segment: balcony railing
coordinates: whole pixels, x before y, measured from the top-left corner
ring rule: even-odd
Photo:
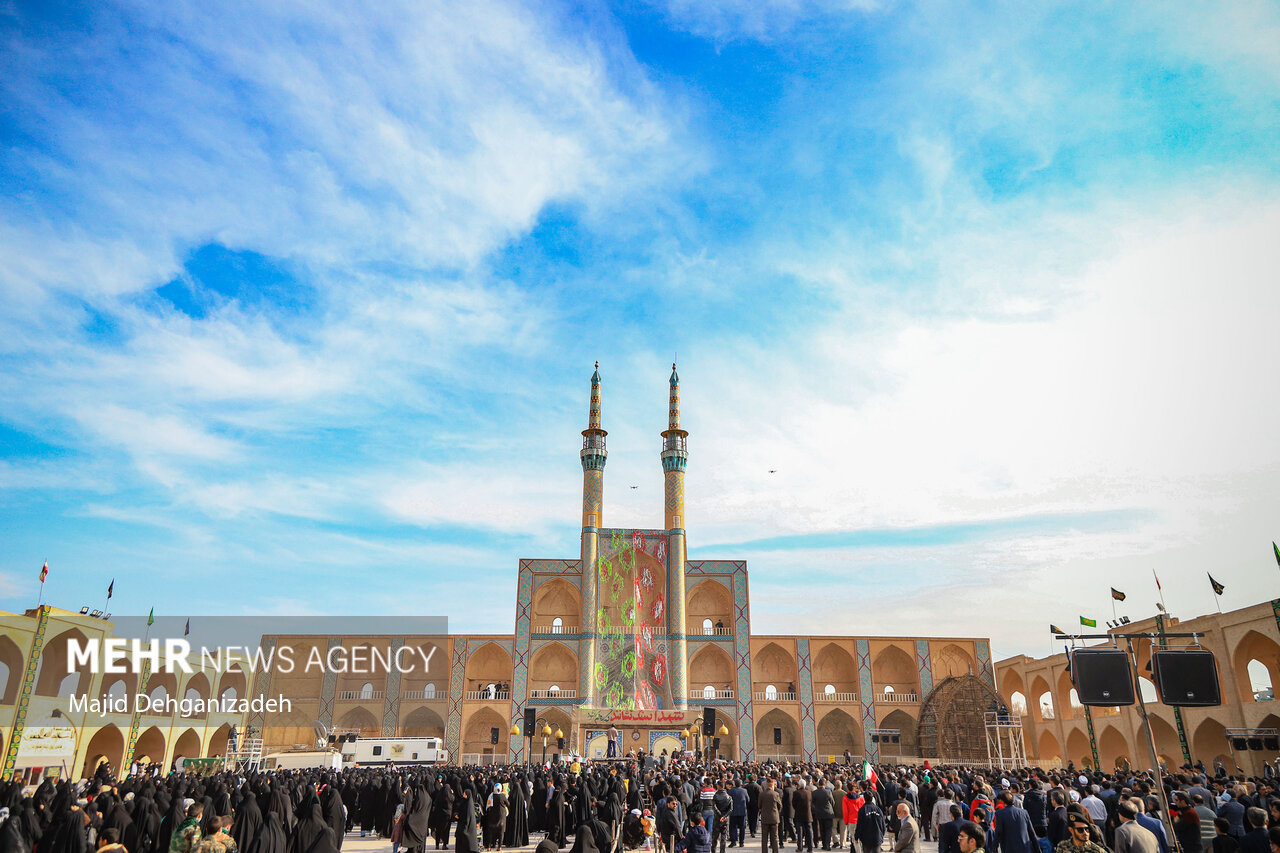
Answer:
[[[533,627],[533,634],[546,634],[550,635],[567,634],[577,634],[580,630],[578,626],[550,625],[543,625]]]
[[[337,701],[345,701],[380,700],[384,698],[384,691],[339,691],[336,696]]]
[[[531,690],[531,698],[536,699],[572,699],[577,698],[577,689],[557,689],[553,690],[539,689]]]
[[[717,689],[710,692],[703,690],[689,692],[688,700],[692,701],[698,700],[721,699],[731,700],[735,698],[735,692],[731,689]]]
[[[877,694],[876,701],[885,704],[914,704],[919,702],[919,696],[915,693],[894,692]]]
[[[715,627],[703,626],[701,630],[701,635],[706,636],[727,636],[732,635],[733,632],[731,627],[722,627],[724,626]]]
[[[402,691],[401,698],[405,700],[424,700],[443,699],[447,698],[447,694],[438,690],[434,690],[429,694],[424,690],[416,690],[412,691]]]
[[[765,692],[757,692],[752,694],[755,701],[784,702],[789,702],[796,701],[796,694],[793,692],[777,692],[773,693]]]
[[[815,694],[815,702],[822,703],[854,703],[858,702],[858,694],[853,692],[832,692]]]
[[[510,691],[499,691],[479,690],[477,691],[466,691],[463,697],[467,700],[510,700]]]

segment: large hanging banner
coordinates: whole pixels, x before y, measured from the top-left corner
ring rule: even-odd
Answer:
[[[597,568],[598,608],[596,618],[597,647],[594,677],[598,707],[614,709],[659,709],[672,707],[668,658],[654,638],[666,633],[666,536],[658,531],[610,529],[601,531]]]

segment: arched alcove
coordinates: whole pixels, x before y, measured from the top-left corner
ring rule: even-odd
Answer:
[[[1080,729],[1072,729],[1069,733],[1067,739],[1067,758],[1080,767],[1093,767],[1092,755],[1087,737]]]
[[[862,754],[864,745],[861,724],[843,709],[837,708],[828,712],[819,720],[816,733],[817,743],[817,758],[819,762],[826,762],[829,756],[836,756],[840,761],[845,749],[856,755]]]
[[[727,587],[719,581],[708,579],[700,582],[691,588],[687,594],[686,622],[688,634],[703,634],[706,622],[711,623],[713,634],[717,625],[725,629],[732,628],[732,596]]]
[[[853,657],[848,651],[836,642],[829,642],[817,649],[813,659],[813,672],[814,682],[825,686],[829,685],[834,688],[830,693],[837,694],[857,694],[859,685],[857,667]]]
[[[122,768],[123,755],[125,747],[124,736],[116,725],[106,725],[94,732],[86,748],[86,756],[82,777],[91,778],[101,762],[109,762],[116,775],[123,776],[127,768]]]
[[[1050,767],[1063,763],[1061,746],[1056,736],[1048,730],[1042,732],[1038,744],[1037,761],[1041,766]]]
[[[563,633],[566,626],[576,630],[581,619],[581,607],[579,589],[563,578],[552,578],[540,584],[534,592],[532,618],[535,630],[541,633]]]
[[[717,643],[707,643],[690,659],[688,667],[690,690],[699,689],[711,684],[716,690],[731,689],[734,672],[733,662],[727,651]]]
[[[132,760],[148,764],[163,764],[165,757],[165,738],[159,728],[153,726],[145,730],[139,737],[136,743]]]
[[[956,644],[950,642],[932,655],[934,680],[940,681],[946,678],[977,674],[977,664],[973,657],[967,650]]]
[[[0,636],[0,705],[15,705],[21,682],[21,675],[24,670],[24,657],[17,645],[8,636]]]
[[[469,718],[464,726],[462,754],[505,755],[508,751],[510,724],[489,707],[479,707]],[[494,730],[496,730],[497,744],[492,744]]]
[[[1265,701],[1274,695],[1273,688],[1280,679],[1280,644],[1256,630],[1250,630],[1236,644],[1231,656],[1231,660],[1240,694],[1240,700],[1244,702]]]
[[[39,672],[34,690],[35,695],[50,697],[86,694],[92,677],[87,666],[74,671],[69,666],[71,644],[78,643],[82,649],[89,643],[86,635],[78,629],[67,629],[45,643],[39,662]]]
[[[469,657],[466,666],[467,691],[487,691],[490,685],[509,684],[511,680],[513,671],[511,659],[505,649],[495,643],[490,642],[485,644]]]
[[[781,710],[775,708],[761,717],[755,727],[756,755],[762,758],[773,756],[801,756],[803,752],[797,723],[793,718]],[[775,728],[779,730],[780,744],[775,740]]]
[[[883,693],[886,686],[892,686],[894,693],[919,695],[919,685],[918,670],[914,658],[903,649],[895,645],[891,645],[882,649],[874,658],[871,665],[873,685],[876,693]]]
[[[534,654],[531,660],[529,670],[529,686],[531,690],[542,692],[547,691],[553,686],[563,688],[576,689],[579,673],[579,662],[576,654],[562,643],[553,642],[542,645]]]
[[[900,707],[885,715],[878,725],[879,729],[898,730],[899,742],[886,744],[882,741],[880,745],[880,754],[882,759],[886,757],[897,757],[912,758],[920,755],[920,747],[918,739],[918,721]]]
[[[768,684],[775,685],[778,693],[794,693],[796,678],[796,668],[793,655],[775,642],[769,642],[752,657],[752,674],[758,685],[756,691],[764,690]]]
[[[377,717],[367,708],[362,706],[357,706],[349,709],[338,718],[335,726],[345,729],[359,729],[359,737],[376,737],[381,735],[381,724]]]
[[[1034,712],[1039,720],[1050,720],[1056,718],[1056,706],[1051,689],[1046,679],[1041,676],[1037,676],[1032,683],[1031,694],[1034,699]]]
[[[443,737],[445,730],[444,720],[434,709],[424,706],[412,709],[403,719],[400,728],[400,735],[406,737]]]

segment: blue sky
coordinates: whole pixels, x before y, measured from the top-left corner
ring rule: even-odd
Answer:
[[[1155,568],[1175,615],[1212,609],[1206,570],[1227,585],[1224,608],[1280,594],[1270,541],[1280,537],[1280,415],[1274,369],[1280,361],[1280,5],[1177,4],[679,0],[617,3],[478,3],[173,3],[0,4],[0,607],[33,605],[40,563],[50,561],[46,601],[70,607],[96,602],[114,576],[117,612],[447,614],[455,631],[511,631],[517,559],[577,556],[581,474],[577,457],[593,361],[600,360],[609,440],[605,524],[651,528],[661,524],[660,442],[669,365],[678,352],[690,446],[688,531],[692,557],[749,560],[756,630],[992,636],[997,654],[1048,651],[1046,623],[1110,617],[1109,585],[1129,591],[1130,616],[1152,612]]]

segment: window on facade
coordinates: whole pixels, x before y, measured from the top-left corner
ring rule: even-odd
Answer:
[[[766,687],[765,692],[766,699],[776,699],[778,694],[777,687],[771,684]]]
[[[555,617],[552,621],[552,633],[557,633],[555,634],[563,633],[563,619],[560,617]]]
[[[824,694],[828,696],[834,695],[837,692],[835,686],[831,684],[827,684],[824,689]]]
[[[703,620],[702,626],[704,635],[714,635],[714,627],[711,619],[708,618]]]

